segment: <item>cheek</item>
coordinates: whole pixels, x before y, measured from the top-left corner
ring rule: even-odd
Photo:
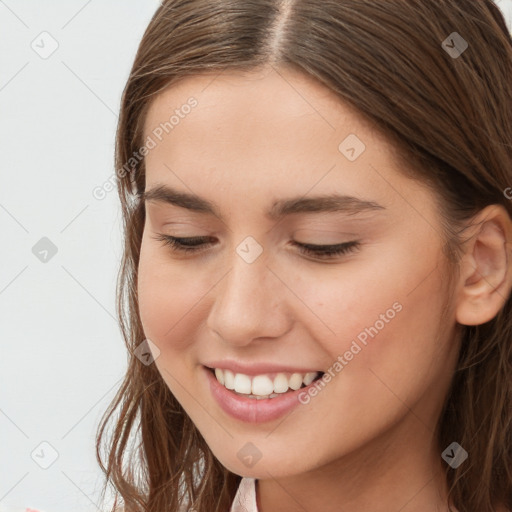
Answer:
[[[427,368],[433,360],[442,355],[442,342],[437,336],[445,291],[442,286],[443,276],[440,267],[433,271],[438,253],[434,248],[427,253],[423,247],[416,252],[412,246],[394,245],[387,259],[385,248],[380,253],[379,258],[362,258],[346,265],[327,267],[313,274],[299,273],[294,277],[294,291],[309,308],[302,320],[309,329],[309,336],[321,343],[333,363],[341,356],[346,366],[352,368],[350,373],[367,376],[369,368],[379,368],[387,374],[396,373],[413,378]]]
[[[194,342],[190,332],[197,324],[196,320],[201,311],[201,300],[206,294],[209,288],[208,284],[182,271],[181,265],[172,262],[164,249],[160,248],[153,248],[142,243],[138,272],[137,288],[140,316],[145,335],[156,343],[162,351],[185,349]]]

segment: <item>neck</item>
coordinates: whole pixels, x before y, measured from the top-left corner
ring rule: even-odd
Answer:
[[[306,510],[321,510],[325,512],[387,512],[393,509],[408,512],[457,512],[454,507],[449,508],[444,464],[432,430],[413,415],[408,415],[401,424],[364,447],[322,466],[298,475],[258,479],[256,485],[258,512],[302,512]]]

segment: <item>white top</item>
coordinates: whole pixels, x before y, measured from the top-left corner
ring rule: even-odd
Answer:
[[[231,507],[230,512],[258,512],[256,498],[256,480],[253,478],[243,477],[241,481]]]

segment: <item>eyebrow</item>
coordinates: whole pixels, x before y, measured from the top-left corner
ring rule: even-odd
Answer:
[[[306,197],[294,197],[275,201],[266,213],[268,219],[275,221],[292,214],[307,213],[319,213],[340,212],[350,215],[354,215],[371,211],[385,210],[385,207],[373,201],[369,201],[346,195],[329,194],[325,195]],[[143,202],[148,201],[174,205],[197,213],[210,214],[222,219],[219,209],[216,204],[197,195],[176,190],[166,185],[160,184],[141,194]]]

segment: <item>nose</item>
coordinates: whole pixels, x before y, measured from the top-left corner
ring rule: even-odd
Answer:
[[[207,327],[227,343],[239,346],[247,345],[257,338],[279,338],[291,329],[292,320],[290,312],[287,307],[290,292],[283,283],[267,265],[265,260],[261,258],[252,263],[248,263],[235,254],[231,269],[212,291],[213,297],[213,303],[208,316]]]

